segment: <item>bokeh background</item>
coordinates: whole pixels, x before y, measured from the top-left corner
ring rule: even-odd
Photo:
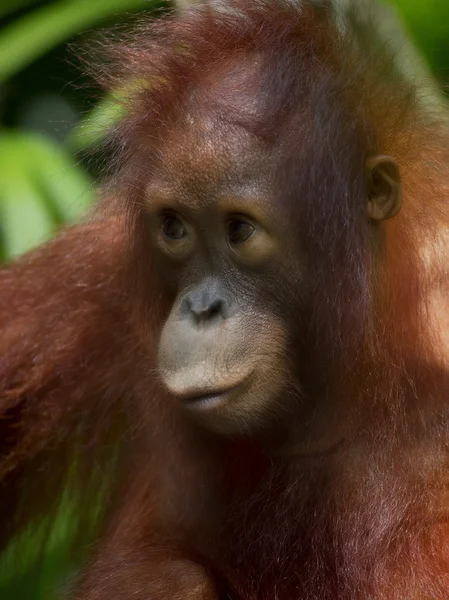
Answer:
[[[64,223],[78,219],[95,200],[95,187],[100,177],[102,160],[95,149],[101,141],[105,128],[115,118],[116,108],[112,98],[103,96],[85,77],[75,56],[68,47],[68,43],[82,44],[84,38],[97,28],[109,27],[129,20],[133,14],[142,11],[153,12],[156,18],[170,8],[168,3],[152,0],[0,0],[0,262],[10,260],[47,239]],[[67,556],[68,524],[62,513],[43,555],[38,552],[38,538],[32,533],[26,535],[12,554],[0,556],[0,600],[54,600],[76,571],[76,566]],[[449,0],[385,0],[394,6],[403,21],[407,34],[422,54],[425,61],[444,90],[449,85]]]

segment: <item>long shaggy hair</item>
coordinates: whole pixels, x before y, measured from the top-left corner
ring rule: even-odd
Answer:
[[[139,173],[143,186],[157,157],[158,145],[197,95],[205,94],[204,78],[225,64],[254,59],[259,69],[260,110],[244,117],[245,126],[280,149],[276,171],[279,210],[290,210],[311,269],[314,309],[306,337],[317,375],[326,382],[326,394],[339,397],[346,410],[364,410],[363,425],[344,452],[310,466],[273,461],[247,498],[235,484],[234,502],[230,500],[229,567],[223,574],[242,598],[375,599],[442,598],[449,587],[449,565],[443,548],[446,486],[446,448],[448,441],[449,339],[439,325],[448,309],[443,296],[448,293],[446,232],[449,223],[447,127],[444,116],[423,107],[419,97],[427,92],[398,74],[388,47],[376,46],[362,56],[349,28],[337,28],[330,8],[285,0],[229,1],[191,9],[179,18],[140,23],[134,34],[109,48],[119,70],[107,68],[106,83],[131,82],[128,116],[117,133],[124,152],[124,180],[132,181],[131,202],[124,200],[134,223],[139,223]],[[399,217],[385,225],[380,249],[372,244],[372,227],[366,216],[365,159],[372,154],[389,154],[400,163],[403,189],[403,206]],[[228,108],[234,121],[239,118],[235,107]],[[222,555],[216,562],[226,564]]]
[[[447,198],[449,139],[445,119],[417,101],[423,92],[398,74],[386,47],[361,55],[348,28],[337,27],[332,11],[321,3],[286,0],[230,0],[197,7],[154,22],[142,18],[133,32],[100,43],[95,74],[106,88],[125,91],[125,117],[112,135],[117,159],[113,185],[100,214],[119,224],[119,234],[84,232],[75,243],[70,232],[45,253],[0,273],[0,326],[5,329],[7,343],[0,341],[0,397],[9,418],[0,425],[4,484],[20,493],[23,462],[55,464],[57,477],[47,494],[63,489],[67,472],[81,491],[92,484],[94,468],[86,478],[86,468],[97,455],[100,462],[111,447],[111,430],[128,450],[139,446],[154,418],[153,387],[148,365],[142,375],[140,336],[135,333],[135,323],[151,334],[160,326],[161,296],[145,246],[145,231],[142,216],[144,190],[159,159],[164,137],[206,91],[205,79],[225,65],[254,60],[260,69],[256,95],[261,109],[245,117],[245,126],[279,149],[274,169],[280,211],[289,211],[310,267],[313,308],[305,335],[317,389],[349,411],[360,411],[361,426],[337,453],[311,460],[292,457],[265,457],[255,442],[230,442],[225,455],[222,482],[226,506],[217,556],[203,555],[210,569],[230,585],[234,597],[243,600],[417,600],[446,598],[449,588],[446,463],[448,439],[449,343],[447,328],[449,204]],[[401,166],[404,205],[398,217],[383,226],[379,243],[373,244],[373,226],[366,217],[365,159],[372,154],[390,154]],[[65,256],[49,282],[40,283],[40,276],[59,252]],[[16,296],[19,281],[37,317],[27,316]],[[38,471],[28,480],[36,488],[47,477]],[[38,308],[39,302],[50,311],[57,309],[56,324]],[[53,302],[46,301],[54,283],[58,291]],[[65,317],[77,298],[76,316]],[[229,106],[232,119],[240,118],[237,109]],[[85,395],[79,377],[91,386]],[[127,435],[120,424],[125,413]],[[58,350],[46,355],[44,345]],[[64,276],[68,286],[57,287]]]

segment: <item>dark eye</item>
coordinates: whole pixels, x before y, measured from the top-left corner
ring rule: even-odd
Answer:
[[[171,240],[180,240],[186,237],[187,233],[185,226],[182,220],[177,217],[172,215],[164,216],[162,227],[162,231],[165,237]]]
[[[231,243],[236,244],[241,243],[249,239],[253,233],[255,229],[253,225],[247,221],[240,219],[235,218],[230,220],[228,224],[228,238]]]

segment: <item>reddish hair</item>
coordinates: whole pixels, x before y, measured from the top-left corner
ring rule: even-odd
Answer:
[[[103,453],[108,444],[96,430],[98,415],[113,420],[124,411],[130,421],[125,447],[139,448],[158,400],[149,400],[139,360],[133,365],[130,357],[140,356],[140,343],[127,314],[128,301],[134,308],[138,294],[146,311],[160,312],[160,291],[143,248],[145,237],[141,216],[144,190],[156,164],[163,139],[203,90],[205,74],[216,72],[223,64],[257,56],[260,66],[261,112],[245,118],[245,125],[271,144],[282,144],[276,172],[279,210],[290,210],[311,271],[314,308],[305,335],[319,392],[337,396],[348,410],[364,410],[363,425],[339,457],[323,457],[317,464],[298,466],[294,459],[263,459],[252,443],[230,444],[226,452],[223,478],[228,484],[227,519],[221,534],[226,543],[212,562],[238,598],[264,600],[271,598],[311,598],[323,600],[366,598],[402,600],[408,593],[442,598],[449,588],[449,567],[443,545],[446,539],[436,501],[444,492],[448,420],[446,400],[449,390],[446,346],[435,326],[435,303],[447,283],[442,231],[449,226],[449,208],[445,199],[449,142],[444,122],[419,102],[419,91],[395,71],[384,47],[361,56],[349,32],[336,27],[331,10],[285,0],[230,0],[216,8],[197,6],[179,16],[153,22],[141,21],[135,31],[107,48],[100,79],[107,86],[128,88],[127,115],[115,132],[119,161],[115,182],[120,201],[107,203],[106,213],[127,213],[127,230],[118,216],[120,235],[112,250],[56,242],[54,253],[68,248],[76,261],[84,258],[82,273],[72,269],[73,280],[85,282],[77,297],[86,311],[86,324],[95,323],[96,331],[76,331],[65,325],[55,334],[47,316],[44,328],[36,318],[24,327],[18,301],[7,295],[0,321],[6,330],[9,350],[0,363],[1,393],[14,423],[19,412],[24,435],[14,434],[6,444],[2,470],[11,473],[24,458],[41,456],[53,446],[64,447],[66,437],[80,444],[89,462],[91,446]],[[401,166],[405,202],[399,216],[385,225],[380,245],[372,245],[372,227],[366,215],[365,159],[372,154],[390,154]],[[38,288],[39,254],[26,260],[12,289],[29,276],[26,292],[53,312],[56,304],[60,325],[75,301],[57,287],[63,274],[59,269],[54,284]],[[95,382],[96,397],[80,388],[66,405],[60,400],[67,383],[56,384],[58,367],[66,375],[76,364],[79,374]],[[38,334],[58,349],[56,357],[35,348]],[[65,455],[54,456],[61,483],[70,463]],[[82,350],[97,369],[79,367]],[[34,439],[28,418],[42,421]],[[108,370],[107,360],[121,365],[120,376]],[[110,302],[108,294],[130,290],[134,292]],[[8,271],[3,271],[0,282],[11,286]],[[127,397],[118,409],[118,391]],[[86,433],[93,433],[93,443],[86,446]],[[160,319],[152,317],[151,328],[156,328]],[[86,336],[75,345],[71,336]],[[108,315],[98,315],[106,303]],[[122,346],[114,333],[117,326]]]

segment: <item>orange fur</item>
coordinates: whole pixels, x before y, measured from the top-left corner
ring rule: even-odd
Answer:
[[[228,0],[225,10],[200,7],[157,23],[141,23],[133,36],[114,42],[112,53],[120,66],[103,77],[109,86],[133,77],[126,118],[116,133],[121,158],[114,191],[121,199],[110,203],[91,222],[63,232],[58,239],[0,271],[0,505],[3,542],[57,502],[66,485],[81,500],[81,516],[90,515],[111,479],[114,483],[105,529],[75,596],[79,600],[214,600],[222,588],[235,600],[441,600],[449,596],[448,515],[449,370],[448,249],[449,206],[447,198],[449,140],[445,118],[416,101],[418,90],[396,73],[384,48],[361,57],[348,33],[337,30],[327,10],[286,0]],[[274,166],[279,190],[279,210],[289,210],[311,267],[315,304],[307,328],[311,361],[329,380],[325,392],[346,411],[362,411],[362,424],[336,453],[317,457],[268,456],[258,439],[224,440],[187,423],[158,385],[154,351],[167,304],[149,257],[141,211],[145,190],[162,143],[188,100],[204,92],[204,73],[220,73],[220,65],[255,57],[261,59],[260,92],[264,99],[263,115],[245,115],[246,125],[267,142],[279,144],[279,163]],[[388,152],[400,163],[405,201],[400,215],[384,226],[381,244],[373,249],[364,204],[363,169],[367,155]],[[18,501],[28,492],[33,500],[25,506]]]

